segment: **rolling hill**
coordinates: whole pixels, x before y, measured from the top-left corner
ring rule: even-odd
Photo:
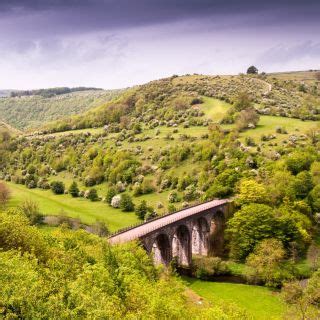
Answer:
[[[70,93],[47,96],[43,94],[44,89],[40,94],[26,95],[11,97],[6,96],[0,98],[0,119],[12,126],[20,130],[42,126],[46,122],[56,120],[69,115],[78,114],[90,109],[90,108],[94,108],[112,99],[120,94],[121,90],[86,90],[71,92]],[[3,92],[3,96],[9,94],[8,92]]]

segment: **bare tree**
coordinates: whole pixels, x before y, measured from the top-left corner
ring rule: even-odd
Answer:
[[[11,192],[8,186],[4,182],[0,182],[0,206],[4,209],[9,200],[11,195]]]

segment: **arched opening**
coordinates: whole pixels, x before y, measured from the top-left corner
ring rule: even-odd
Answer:
[[[182,225],[178,227],[176,232],[173,238],[172,248],[173,252],[173,257],[176,258],[178,264],[182,266],[188,266],[190,265],[191,257],[191,247],[190,234],[189,230],[186,226]]]
[[[225,221],[225,217],[223,212],[221,211],[217,211],[214,215],[212,221],[211,219],[210,232],[210,252],[209,252],[211,256],[222,256],[224,251],[224,239]]]
[[[171,259],[171,248],[169,239],[167,235],[165,234],[162,234],[158,235],[153,245],[152,250],[154,260],[155,264],[160,264],[167,265],[170,263]]]
[[[195,221],[192,232],[192,254],[203,255],[207,255],[208,253],[208,244],[210,228],[207,222],[204,218],[200,218]]]

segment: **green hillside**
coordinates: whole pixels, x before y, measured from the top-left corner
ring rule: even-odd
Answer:
[[[78,91],[64,94],[54,95],[46,97],[46,95],[25,95],[13,97],[4,97],[0,98],[0,119],[14,127],[20,129],[34,128],[42,126],[45,122],[56,120],[64,117],[70,115],[78,114],[90,109],[98,106],[116,97],[122,90],[86,90],[84,91]]]
[[[84,310],[104,310],[102,315],[111,315],[116,307],[120,316],[126,314],[130,318],[143,307],[151,318],[176,319],[274,319],[300,317],[302,303],[307,317],[319,318],[319,269],[320,177],[320,82],[306,73],[302,77],[291,73],[286,75],[228,76],[212,76],[192,75],[162,79],[118,93],[115,98],[81,113],[74,109],[75,114],[43,125],[36,131],[18,135],[3,134],[0,140],[0,189],[4,211],[0,213],[0,237],[8,250],[21,248],[45,263],[44,267],[26,257],[7,256],[3,251],[3,278],[15,266],[32,271],[25,286],[32,282],[37,288],[44,283],[51,289],[44,296],[30,295],[22,296],[22,301],[35,300],[39,306],[45,306],[48,299],[65,296],[73,303],[61,302],[61,308],[69,318],[75,317],[74,309],[80,310],[85,295],[87,304]],[[152,262],[136,244],[111,248],[101,239],[77,229],[84,223],[96,234],[101,235],[207,200],[231,197],[235,199],[235,212],[226,225],[226,241],[219,257],[193,257],[192,274],[195,279],[182,283],[176,279],[175,272],[154,267]],[[13,99],[43,99],[48,102],[70,99],[88,101],[92,94],[84,91],[50,98],[21,97]],[[241,279],[247,285],[207,282],[220,276]],[[5,281],[5,288],[14,287],[16,297],[21,279],[11,285],[10,279],[20,276],[16,273]],[[60,274],[65,278],[64,286],[54,287]],[[146,305],[142,292],[153,298],[152,303]],[[127,304],[120,303],[128,295],[133,299]],[[311,278],[306,287],[300,279]],[[47,278],[44,269],[55,275]],[[37,312],[28,310],[31,319]],[[166,299],[172,294],[179,300]],[[105,296],[114,300],[102,301]]]

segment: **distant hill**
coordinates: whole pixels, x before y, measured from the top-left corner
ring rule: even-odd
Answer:
[[[36,95],[41,96],[47,98],[55,96],[74,92],[85,91],[102,90],[101,88],[87,87],[76,87],[72,88],[66,87],[53,87],[55,88],[39,89],[33,90],[15,91],[11,91],[10,94],[11,97],[16,97],[31,96]]]
[[[13,90],[6,90],[0,89],[0,98],[5,97],[9,97],[12,91]]]
[[[96,89],[82,90],[83,88],[67,89],[76,91],[68,93],[62,93],[65,89],[54,89],[44,89],[37,91],[28,91],[34,95],[23,95],[22,91],[14,97],[9,97],[6,95],[10,95],[10,91],[0,91],[5,97],[0,98],[0,119],[12,126],[19,129],[36,128],[43,125],[44,123],[63,118],[67,116],[81,113],[98,106],[118,96],[123,90],[100,90]]]
[[[185,108],[193,99],[197,100],[201,96],[215,98],[232,104],[237,101],[240,94],[245,93],[249,95],[253,101],[255,107],[260,114],[267,115],[281,116],[306,120],[320,120],[320,111],[319,84],[316,80],[316,71],[306,71],[304,72],[296,72],[272,74],[263,74],[251,76],[246,75],[220,76],[195,75],[175,76],[150,82],[146,84],[132,88],[119,96],[118,98],[78,115],[64,118],[45,127],[51,132],[100,127],[119,122],[121,117],[145,113],[148,111],[153,112],[153,118],[160,114],[168,114],[167,118],[174,117],[174,113]]]

